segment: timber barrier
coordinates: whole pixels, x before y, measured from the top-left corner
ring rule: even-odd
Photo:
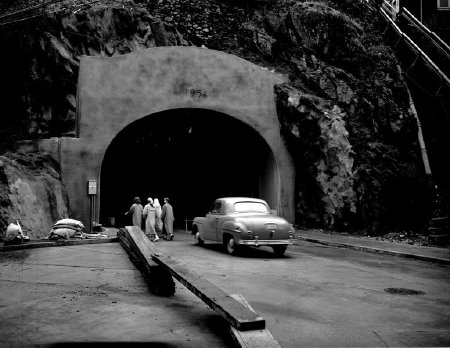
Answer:
[[[121,244],[148,279],[151,285],[159,290],[159,294],[164,296],[173,295],[175,289],[172,277],[176,279],[230,324],[230,331],[236,344],[240,347],[281,347],[266,328],[265,320],[255,312],[244,298],[239,295],[229,295],[203,277],[187,267],[180,261],[169,255],[162,254],[157,251],[154,244],[148,239],[138,226],[127,226],[118,230],[118,236]]]

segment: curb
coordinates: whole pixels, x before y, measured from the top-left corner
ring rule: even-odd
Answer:
[[[27,242],[22,244],[18,244],[6,245],[0,246],[0,252],[18,250],[40,248],[47,247],[51,247],[72,246],[79,245],[94,244],[113,243],[118,242],[118,237],[110,237],[112,238],[90,239],[69,240],[47,241],[42,241],[34,242],[36,241]]]
[[[381,254],[399,257],[408,258],[431,262],[442,264],[450,264],[450,259],[445,259],[441,258],[415,254],[399,252],[381,249],[371,247],[335,242],[314,238],[305,237],[301,236],[296,236],[296,239],[319,244],[336,247],[342,248],[346,248],[355,250],[364,251]]]

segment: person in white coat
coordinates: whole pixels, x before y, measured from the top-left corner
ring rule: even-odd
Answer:
[[[157,197],[156,199],[155,197],[153,205],[155,207],[156,213],[155,229],[157,234],[160,232],[162,232],[162,221],[161,216],[162,212],[162,208]]]
[[[156,211],[155,207],[153,205],[153,200],[152,198],[148,198],[148,202],[145,206],[143,210],[143,216],[145,219],[145,232],[148,237],[155,242],[159,239],[159,238],[156,233],[155,229]]]

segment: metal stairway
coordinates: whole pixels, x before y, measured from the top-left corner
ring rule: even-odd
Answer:
[[[405,8],[399,8],[398,0],[385,0],[380,10],[386,23],[385,29],[383,33],[387,41],[396,52],[398,58],[402,64],[408,78],[422,85],[425,90],[436,96],[450,97],[450,47],[441,39],[422,24]],[[417,76],[415,70],[423,70],[428,81],[424,81],[423,76]]]
[[[397,58],[400,62],[409,87],[413,92],[414,102],[419,101],[418,114],[424,129],[424,135],[430,155],[430,160],[433,171],[433,181],[443,188],[444,196],[439,192],[435,192],[433,215],[428,230],[430,240],[437,244],[447,244],[450,240],[448,217],[449,213],[449,186],[450,172],[449,168],[450,152],[450,47],[441,38],[427,28],[406,9],[399,6],[399,0],[384,0],[380,10],[385,23],[384,36],[386,41],[395,51]]]

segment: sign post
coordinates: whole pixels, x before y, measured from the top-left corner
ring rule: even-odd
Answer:
[[[93,233],[93,226],[95,218],[95,197],[97,193],[97,181],[95,180],[88,180],[88,194],[90,198],[90,226],[89,231]]]

